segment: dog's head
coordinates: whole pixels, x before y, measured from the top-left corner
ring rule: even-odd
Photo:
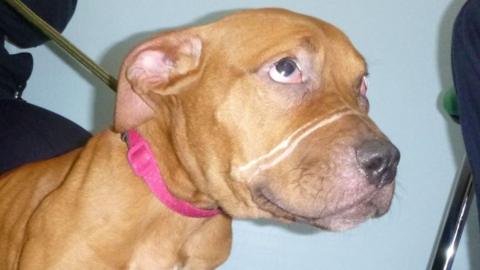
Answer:
[[[126,59],[121,70],[117,102],[115,127],[120,132],[150,121],[162,121],[161,127],[167,128],[178,159],[201,191],[211,197],[230,215],[245,218],[268,217],[305,222],[325,229],[340,230],[349,228],[369,218],[384,214],[389,208],[394,190],[394,179],[400,154],[368,116],[368,101],[366,95],[366,63],[344,34],[333,26],[317,19],[279,9],[263,9],[241,12],[207,25],[166,33],[145,42],[133,50]]]

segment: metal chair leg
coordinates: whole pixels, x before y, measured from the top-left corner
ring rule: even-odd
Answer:
[[[454,194],[450,203],[444,224],[436,246],[435,252],[433,255],[429,269],[434,270],[450,270],[452,266],[467,218],[469,209],[473,198],[473,178],[470,166],[467,158],[464,158],[462,169],[457,181]]]

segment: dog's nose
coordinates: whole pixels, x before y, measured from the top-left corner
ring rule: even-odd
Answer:
[[[396,174],[397,166],[400,158],[400,154],[397,148],[389,142],[384,140],[368,140],[359,146],[356,150],[356,156],[360,166],[366,175],[368,182],[380,188],[392,182]]]

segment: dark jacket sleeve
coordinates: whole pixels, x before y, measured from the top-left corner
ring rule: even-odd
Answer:
[[[453,33],[452,52],[452,63],[454,83],[458,98],[460,122],[467,154],[472,170],[474,178],[477,197],[478,208],[480,211],[480,107],[480,0],[469,0],[462,9],[456,20]]]
[[[9,41],[22,48],[27,48],[37,46],[47,41],[49,39],[9,6],[2,0],[0,0],[0,32],[4,33]],[[59,31],[62,32],[71,18],[74,12],[76,6],[77,0],[21,0],[24,3],[38,15]]]

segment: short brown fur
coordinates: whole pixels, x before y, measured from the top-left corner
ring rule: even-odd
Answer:
[[[370,138],[387,140],[367,115],[368,108],[362,107],[356,86],[366,71],[365,61],[342,32],[334,27],[317,19],[279,9],[262,9],[241,12],[207,25],[165,33],[146,41],[133,50],[125,60],[120,73],[115,128],[94,136],[85,147],[60,157],[27,165],[3,175],[0,184],[0,269],[214,269],[228,258],[231,244],[231,217],[252,218],[272,218],[305,222],[326,229],[340,230],[355,225],[369,217],[382,214],[388,209],[393,191],[393,183],[379,190],[368,186],[356,166],[350,150],[361,141]],[[221,207],[223,214],[207,219],[183,217],[166,208],[150,192],[144,183],[133,174],[126,159],[127,148],[118,133],[135,127],[152,146],[157,161],[170,191],[178,197],[204,208]],[[239,168],[268,152],[296,130],[316,119],[325,119],[342,110],[353,113],[308,136],[277,166],[247,175]],[[262,72],[273,61],[287,55],[295,55],[307,62],[308,82],[291,88],[273,82]],[[370,208],[349,210],[357,195],[364,192],[375,198],[367,204],[376,206],[374,214]],[[148,61],[141,61],[143,56],[165,61],[164,66],[148,66]]]

